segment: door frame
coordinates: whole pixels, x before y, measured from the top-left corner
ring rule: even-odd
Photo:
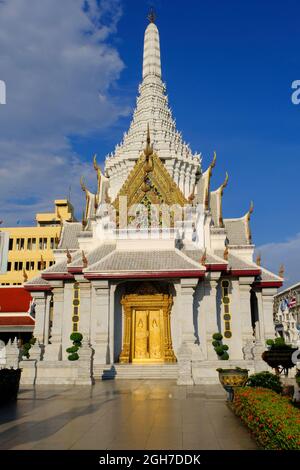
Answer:
[[[163,341],[164,356],[161,362],[176,362],[176,358],[172,347],[171,330],[170,317],[173,300],[171,295],[157,293],[159,294],[129,294],[122,297],[121,302],[123,309],[124,321],[122,351],[119,357],[119,363],[127,363],[132,362],[133,342],[133,313],[134,309],[149,310],[161,309],[163,318],[162,327],[164,336]],[[158,362],[154,360],[148,360],[153,363]]]

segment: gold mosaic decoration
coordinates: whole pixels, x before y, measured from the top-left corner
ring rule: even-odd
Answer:
[[[228,339],[232,337],[231,326],[231,319],[230,306],[229,287],[230,285],[229,280],[224,280],[221,282],[222,290],[222,302],[223,306],[224,332],[224,337]]]
[[[73,303],[72,301],[73,307],[72,326],[72,332],[78,332],[80,309],[80,292],[79,283],[75,281],[73,288]]]

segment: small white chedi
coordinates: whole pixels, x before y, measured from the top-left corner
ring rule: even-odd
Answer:
[[[273,312],[273,297],[283,280],[253,261],[254,248],[249,224],[253,206],[240,218],[223,219],[222,206],[223,193],[228,181],[228,174],[220,186],[211,191],[211,176],[217,159],[215,154],[204,171],[200,154],[193,153],[178,131],[169,106],[165,85],[162,80],[159,33],[152,14],[145,32],[142,81],[131,124],[122,141],[107,158],[103,173],[94,157],[94,165],[97,181],[97,191],[93,193],[80,181],[87,200],[82,222],[64,222],[59,245],[55,253],[56,263],[25,285],[34,298],[36,315],[34,335],[42,353],[34,357],[37,366],[26,368],[26,360],[22,363],[24,383],[89,383],[100,378],[173,378],[180,384],[214,383],[218,381],[217,367],[244,367],[252,371],[268,368],[261,358],[266,338],[274,337]],[[223,341],[228,347],[229,360],[221,361],[212,344],[212,335],[218,332],[223,335]],[[70,361],[67,349],[71,346],[70,335],[78,331],[83,335],[82,345],[78,350],[79,360]]]

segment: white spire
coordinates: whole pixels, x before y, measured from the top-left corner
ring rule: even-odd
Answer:
[[[160,51],[160,47],[159,32],[157,26],[151,21],[146,29],[144,37],[144,43],[143,66],[143,80],[148,75],[155,75],[161,78],[161,68]]]
[[[201,163],[200,154],[193,154],[189,146],[184,141],[181,133],[176,128],[176,123],[168,103],[165,84],[162,82],[161,73],[160,46],[158,27],[154,24],[155,16],[153,11],[148,17],[150,23],[146,29],[144,37],[143,80],[139,87],[139,93],[129,130],[124,134],[122,142],[116,146],[114,152],[106,158],[105,168],[110,180],[109,196],[114,199],[143,150],[147,139],[147,126],[149,125],[154,150],[165,163],[166,168],[187,198],[191,193],[195,182],[196,174]]]

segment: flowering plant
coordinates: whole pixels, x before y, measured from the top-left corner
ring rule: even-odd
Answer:
[[[260,446],[265,449],[274,450],[300,450],[300,410],[297,409],[290,403],[288,398],[279,395],[273,391],[269,389],[244,387],[236,390],[233,403],[233,409],[250,430]]]

